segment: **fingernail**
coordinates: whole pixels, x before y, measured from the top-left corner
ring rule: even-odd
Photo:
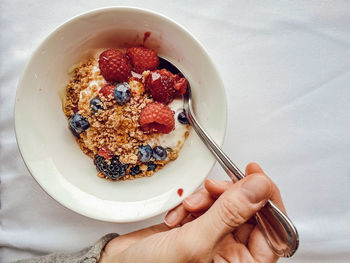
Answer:
[[[248,177],[244,180],[246,180],[242,185],[242,192],[251,203],[258,203],[268,198],[268,195],[270,191],[271,185],[268,179],[264,176],[258,175],[254,176]]]
[[[209,182],[217,186],[225,186],[228,184],[226,183],[228,182],[219,180],[213,179],[207,179]]]
[[[186,203],[190,205],[191,206],[197,206],[202,200],[203,199],[202,194],[198,193],[196,193],[190,196],[185,199]]]
[[[178,212],[176,210],[172,210],[174,211],[169,212],[165,218],[164,220],[167,225],[169,226],[173,226],[176,222],[178,218]]]

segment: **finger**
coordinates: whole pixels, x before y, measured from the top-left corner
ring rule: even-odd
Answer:
[[[285,213],[286,213],[286,210],[281,196],[280,191],[276,184],[273,183],[273,193],[270,199],[273,203]]]
[[[195,218],[197,218],[203,215],[206,211],[204,211],[202,212],[192,213],[192,216]]]
[[[218,263],[228,263],[228,261],[223,257],[218,254],[215,254],[214,259],[213,257],[213,262]]]
[[[280,191],[276,185],[277,184],[273,183],[273,193],[270,200],[274,203],[284,212],[286,212],[281,196]],[[255,173],[263,173],[265,174],[263,170],[260,165],[254,162],[250,163],[246,166],[246,175],[249,175]]]
[[[182,220],[189,214],[181,203],[180,205],[169,211],[166,216],[164,220],[164,222],[168,227],[173,228],[179,225]]]
[[[196,217],[195,217],[191,214],[190,214],[182,220],[180,224],[182,226],[185,224],[190,222],[196,219]]]
[[[217,198],[233,184],[233,182],[231,181],[222,181],[214,179],[207,179],[205,182],[205,187],[212,195],[213,196]],[[246,169],[246,173],[245,173],[247,176],[254,173],[264,173],[260,166],[257,163],[253,162],[247,165]]]
[[[251,224],[245,223],[237,228],[237,229],[234,233],[234,237],[236,241],[242,243],[242,244],[247,245],[250,235],[252,231],[255,227],[256,226]]]
[[[209,193],[210,192],[214,197],[218,197],[232,185],[234,183],[231,181],[222,181],[214,179],[207,179],[205,182],[205,187]],[[262,169],[257,163],[253,162],[247,165],[245,174],[248,176],[248,175],[256,173],[264,173]]]
[[[274,263],[278,260],[278,256],[273,253],[271,249],[268,245],[263,235],[258,227],[256,226],[251,233],[250,238],[248,242],[248,249],[253,258],[258,262]]]
[[[256,173],[264,173],[263,169],[260,166],[260,165],[254,162],[249,163],[246,167],[245,174],[248,175]]]
[[[211,207],[214,202],[214,200],[206,189],[201,189],[201,190],[195,193],[184,199],[183,204],[184,208],[189,212],[196,212],[205,211],[210,207]]]
[[[278,256],[276,256],[268,245],[263,235],[258,227],[255,227],[251,233],[249,237],[248,246],[248,250],[249,248],[251,254],[257,262],[263,262],[272,263],[278,261]],[[272,194],[270,200],[276,204],[279,208],[285,212],[284,204],[283,203],[280,192],[277,186],[273,182],[273,189]],[[253,166],[247,165],[247,172],[256,171],[262,171],[261,167],[256,164],[251,165]]]
[[[207,179],[205,182],[205,189],[210,193],[212,197],[217,198],[224,192],[233,184],[232,181],[222,181],[214,179]]]
[[[218,256],[220,256],[226,260],[226,263],[230,262],[234,263],[239,262],[255,262],[245,245],[239,242],[235,241],[233,237],[229,235],[227,235],[220,243],[216,252]]]
[[[232,185],[232,182],[228,181],[221,181],[213,179],[207,179],[205,183],[205,188],[206,188],[208,192],[210,192],[212,196],[217,198],[226,190],[227,190],[230,185]],[[285,214],[286,212],[281,196],[280,191],[276,185],[277,184],[273,183],[273,193],[270,199],[273,203],[277,205]],[[246,167],[246,176],[248,176],[255,173],[263,173],[265,174],[263,170],[260,165],[254,162],[250,162]]]
[[[205,240],[204,242],[210,243],[213,247],[226,235],[231,232],[244,223],[264,205],[271,196],[273,187],[270,179],[265,174],[256,174],[249,176],[230,186],[220,197],[206,213],[194,221],[188,224],[193,227],[188,229],[196,234],[204,237],[198,240]]]

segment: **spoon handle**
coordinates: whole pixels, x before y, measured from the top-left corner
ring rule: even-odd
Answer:
[[[274,203],[269,200],[265,205],[255,216],[257,223],[267,242],[275,254],[281,257],[290,257],[294,254],[298,247],[299,241],[298,233],[295,227],[291,221]],[[234,182],[243,179],[245,176],[220,148],[215,142],[200,125],[192,113],[190,109],[188,109],[187,116],[191,125],[204,143],[209,149],[215,157],[222,167],[232,180]]]

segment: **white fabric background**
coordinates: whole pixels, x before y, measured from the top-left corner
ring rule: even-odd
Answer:
[[[15,92],[18,80],[31,54],[45,36],[66,20],[77,14],[99,7],[114,5],[128,5],[149,8],[169,16],[190,30],[205,46],[221,73],[228,96],[228,129],[224,149],[242,169],[249,161],[258,161],[280,187],[290,216],[296,224],[301,238],[300,249],[294,258],[281,262],[349,262],[350,252],[350,102],[350,1],[191,1],[50,1],[0,0],[0,106],[0,135],[1,206],[0,215],[0,262],[9,262],[16,259],[57,251],[75,251],[92,243],[107,232],[124,233],[159,222],[163,216],[134,224],[114,224],[96,221],[79,215],[61,206],[42,190],[27,171],[17,149],[13,127],[13,111]],[[210,176],[226,180],[224,173],[217,165]]]

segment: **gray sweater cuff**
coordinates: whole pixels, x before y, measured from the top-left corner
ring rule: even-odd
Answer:
[[[111,233],[104,236],[100,239],[93,245],[76,253],[68,254],[55,253],[44,256],[38,257],[17,261],[16,263],[47,263],[51,262],[72,263],[96,263],[100,260],[101,252],[107,243],[114,238],[119,235],[115,233]]]

